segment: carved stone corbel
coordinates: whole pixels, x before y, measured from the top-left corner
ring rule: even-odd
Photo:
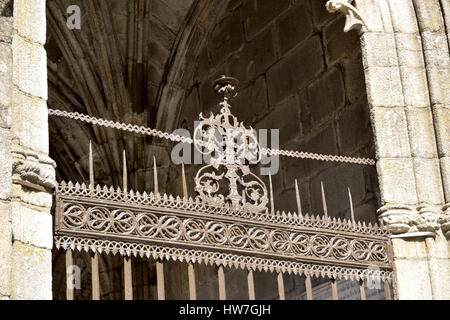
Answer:
[[[326,8],[328,12],[333,13],[339,11],[344,13],[346,17],[346,21],[344,29],[344,32],[347,32],[353,29],[359,29],[363,26],[367,27],[367,23],[358,9],[351,4],[354,0],[331,0],[326,3]]]
[[[14,145],[12,152],[13,163],[12,166],[12,178],[14,183],[23,184],[31,187],[43,189],[52,189],[56,187],[56,183],[55,172],[56,164],[52,159],[45,155],[40,155],[36,152],[24,149],[18,145]]]

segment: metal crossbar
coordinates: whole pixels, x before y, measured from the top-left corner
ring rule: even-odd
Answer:
[[[193,144],[194,140],[191,138],[169,133],[146,127],[99,118],[76,112],[72,112],[49,108],[48,111],[49,115],[77,120],[94,125],[116,129],[144,135],[156,137],[172,141],[173,142],[179,142]],[[275,156],[279,155],[289,157],[301,159],[309,159],[321,161],[335,162],[357,164],[362,165],[375,166],[376,163],[374,159],[366,158],[320,154],[301,151],[283,150],[265,148],[261,148],[261,153],[270,156]]]

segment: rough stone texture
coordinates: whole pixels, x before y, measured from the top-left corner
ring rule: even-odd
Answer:
[[[12,239],[11,216],[11,168],[12,164],[10,150],[10,124],[11,126],[10,112],[12,80],[12,54],[11,45],[13,30],[12,26],[13,22],[11,17],[12,13],[12,3],[9,1],[1,0],[0,3],[0,187],[0,285],[0,300],[9,299],[11,295],[11,261]]]
[[[10,215],[11,213],[11,207],[10,202],[0,201],[0,297],[10,297],[10,279],[11,257],[12,238],[11,219]]]
[[[371,106],[374,107],[390,107],[403,106],[404,100],[400,78],[400,74],[398,69],[394,67],[370,67],[366,69],[366,79],[368,99]]]
[[[37,247],[50,249],[53,247],[52,226],[52,216],[47,208],[46,212],[30,208],[19,202],[13,201],[12,206],[12,228],[14,236],[14,240]]]
[[[320,39],[318,36],[314,36],[305,42],[285,58],[281,60],[270,69],[267,72],[268,81],[269,101],[271,105],[275,105],[288,95],[304,86],[308,83],[323,70],[324,67],[322,57],[322,47]]]
[[[374,128],[377,151],[378,158],[393,158],[410,157],[410,149],[406,118],[404,110],[397,108],[386,108],[380,107],[371,109],[372,124],[374,122]]]
[[[13,243],[12,258],[12,265],[14,266],[11,279],[12,290],[11,295],[11,299],[24,300],[43,300],[52,299],[52,282],[51,259],[51,251],[47,249],[44,249],[29,245],[17,241]]]
[[[12,120],[14,124],[12,128],[12,134],[18,143],[23,146],[45,154],[49,152],[48,127],[48,118],[46,101],[36,97],[28,95],[19,90],[15,89],[13,92],[12,102],[16,108],[12,116]]]
[[[27,94],[41,98],[45,100],[47,99],[47,73],[46,62],[47,64],[46,52],[41,44],[30,42],[19,36],[15,35],[13,39],[12,48],[14,53],[13,56],[13,83],[22,91]]]
[[[46,0],[15,0],[14,3],[14,24],[14,28],[18,33],[21,36],[33,42],[44,45],[46,40]]]
[[[398,203],[408,205],[412,205],[417,203],[417,197],[413,165],[412,161],[408,159],[389,159],[381,158],[377,164],[377,170],[379,175],[379,179],[381,194],[381,199],[383,203]]]

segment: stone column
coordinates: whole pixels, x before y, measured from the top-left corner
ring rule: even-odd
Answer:
[[[427,52],[426,40],[421,32],[423,23],[419,7],[429,7],[433,1],[423,0],[356,0],[355,3],[366,23],[361,32],[361,39],[368,97],[375,138],[377,155],[377,168],[380,186],[382,206],[379,210],[380,218],[389,224],[393,233],[394,263],[396,273],[395,294],[398,299],[449,299],[449,263],[447,242],[442,232],[445,204],[444,191],[446,170],[442,160],[442,152],[436,145],[448,129],[448,123],[443,123],[436,115],[433,92],[447,91],[441,76],[432,76],[428,68],[431,59],[437,59],[438,51]],[[439,15],[426,14],[431,19],[440,20]],[[438,43],[431,41],[428,46]]]
[[[12,0],[0,0],[0,187],[0,285],[0,299],[9,299],[11,295],[11,284],[10,280],[11,268],[11,251],[12,245],[11,241],[12,237],[11,222],[11,164],[10,141],[10,113],[12,78],[12,51],[11,47],[13,26],[12,9]]]
[[[55,187],[55,164],[49,157],[47,98],[47,60],[44,46],[46,39],[46,17],[45,0],[14,0],[14,27],[12,44],[13,62],[12,74],[11,125],[12,183],[11,212],[12,240],[10,281],[11,281],[11,299],[52,299],[52,271],[51,259],[52,237],[52,217],[50,213],[52,202],[51,190]]]

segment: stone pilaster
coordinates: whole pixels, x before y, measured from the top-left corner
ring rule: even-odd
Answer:
[[[49,147],[48,139],[47,92],[47,60],[44,46],[46,38],[46,21],[45,0],[15,0],[14,5],[14,34],[12,43],[13,61],[11,100],[11,123],[12,187],[11,210],[12,242],[11,263],[11,299],[52,299],[51,251],[52,245],[52,218],[50,212],[52,201],[51,190],[55,185],[54,162],[48,157]]]
[[[12,52],[11,45],[12,39],[13,23],[11,1],[0,0],[0,187],[0,285],[0,299],[9,299],[11,295],[11,283],[10,279],[11,269],[12,232],[11,221],[11,173],[10,134],[10,116],[12,80]]]
[[[446,149],[448,142],[448,93],[448,47],[438,0],[380,0],[376,1],[356,0],[356,5],[368,24],[363,28],[361,37],[368,95],[375,135],[382,206],[379,210],[380,218],[389,224],[393,233],[394,259],[396,274],[396,296],[400,299],[449,299],[448,276],[449,265],[448,244],[444,235],[449,233],[448,204],[448,163]]]

